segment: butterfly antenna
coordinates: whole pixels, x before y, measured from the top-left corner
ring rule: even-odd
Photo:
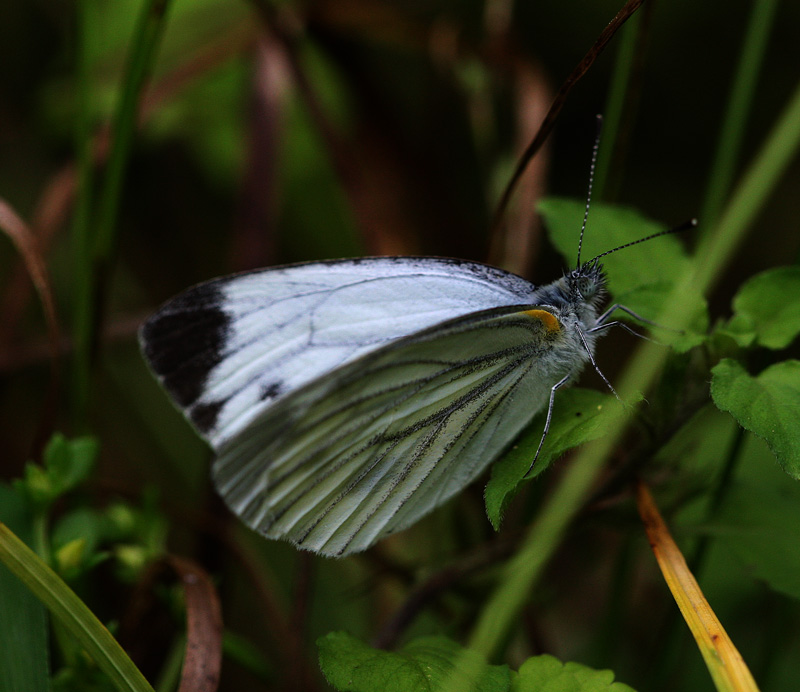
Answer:
[[[586,264],[595,264],[601,258],[622,249],[630,247],[650,240],[659,237],[680,232],[697,226],[697,219],[693,218],[673,228],[659,232],[619,246],[604,252],[598,255]]]
[[[582,243],[587,223],[591,199],[594,176],[600,141],[603,118],[599,113],[596,117],[596,134],[592,152],[590,167],[588,188],[586,201],[584,215],[579,238],[579,244],[577,258],[577,269],[580,269],[581,263],[581,257]]]

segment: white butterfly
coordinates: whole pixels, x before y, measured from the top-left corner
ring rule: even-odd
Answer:
[[[588,360],[592,363],[596,336],[614,323],[608,320],[617,305],[597,314],[606,279],[596,257],[551,284],[538,288],[523,278],[483,264],[442,258],[381,257],[300,264],[239,274],[198,285],[165,304],[141,327],[142,350],[159,380],[217,454],[212,473],[217,488],[231,509],[256,531],[323,555],[341,556],[366,549],[382,537],[411,525],[478,477],[540,410],[549,405],[546,435],[556,389],[574,380]]]

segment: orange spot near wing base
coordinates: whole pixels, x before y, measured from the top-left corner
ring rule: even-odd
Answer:
[[[556,332],[560,330],[560,324],[557,318],[551,313],[545,310],[539,309],[531,309],[533,310],[528,310],[523,313],[536,319],[539,319],[545,326],[548,332]]]

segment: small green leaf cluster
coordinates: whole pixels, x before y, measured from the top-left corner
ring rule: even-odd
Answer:
[[[614,682],[613,672],[606,670],[595,670],[577,663],[563,663],[553,656],[545,655],[529,658],[516,671],[505,665],[489,665],[474,652],[463,648],[448,638],[439,636],[420,637],[396,652],[389,652],[373,648],[344,632],[333,632],[318,640],[321,667],[328,682],[339,692],[432,692],[442,689],[444,685],[457,685],[453,689],[470,690],[474,692],[633,692],[632,688],[620,682]],[[467,668],[472,674],[468,677],[464,672]]]
[[[44,447],[41,464],[30,462],[25,466],[23,477],[14,483],[13,490],[28,506],[38,532],[37,549],[66,580],[72,581],[113,555],[119,576],[125,581],[133,581],[149,560],[163,552],[167,529],[165,521],[157,509],[155,496],[145,497],[141,508],[116,499],[101,509],[91,508],[80,502],[59,512],[53,512],[59,500],[69,500],[91,476],[98,453],[98,442],[90,436],[69,439],[57,432]]]
[[[138,506],[116,499],[98,509],[86,503],[86,485],[95,469],[99,445],[93,437],[68,438],[56,432],[43,449],[41,464],[30,462],[26,464],[23,476],[11,485],[0,484],[0,521],[39,554],[15,555],[24,574],[45,575],[50,566],[58,576],[52,575],[54,599],[71,612],[70,602],[61,597],[69,590],[57,577],[83,593],[91,590],[93,571],[101,564],[110,563],[115,577],[123,584],[133,584],[151,560],[164,552],[167,525],[152,493]],[[55,666],[50,677],[48,610],[29,590],[31,586],[0,565],[0,689],[41,690],[110,690],[117,689],[73,637],[68,636],[61,623],[54,621]]]
[[[742,427],[765,441],[784,471],[797,481],[800,476],[800,361],[791,358],[780,360],[780,352],[790,346],[800,334],[800,266],[788,266],[768,270],[752,277],[742,285],[732,302],[733,313],[728,322],[720,326],[715,335],[721,340],[729,336],[741,349],[735,356],[721,359],[712,369],[711,397],[718,408],[731,414]],[[748,356],[764,349],[769,350],[766,359],[769,364],[753,375],[748,367]]]
[[[24,477],[16,483],[17,490],[25,495],[37,511],[47,511],[55,501],[74,489],[88,478],[94,466],[98,449],[97,441],[90,437],[81,437],[70,441],[60,434],[55,434],[48,443],[43,451],[42,464],[28,463],[25,468]]]

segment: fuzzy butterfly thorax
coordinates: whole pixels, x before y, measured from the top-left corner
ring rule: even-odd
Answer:
[[[540,305],[552,307],[557,317],[568,328],[576,325],[586,332],[596,325],[598,316],[598,308],[607,295],[606,285],[607,281],[602,265],[594,261],[590,261],[566,273],[559,279],[547,285],[537,288],[536,297]]]

